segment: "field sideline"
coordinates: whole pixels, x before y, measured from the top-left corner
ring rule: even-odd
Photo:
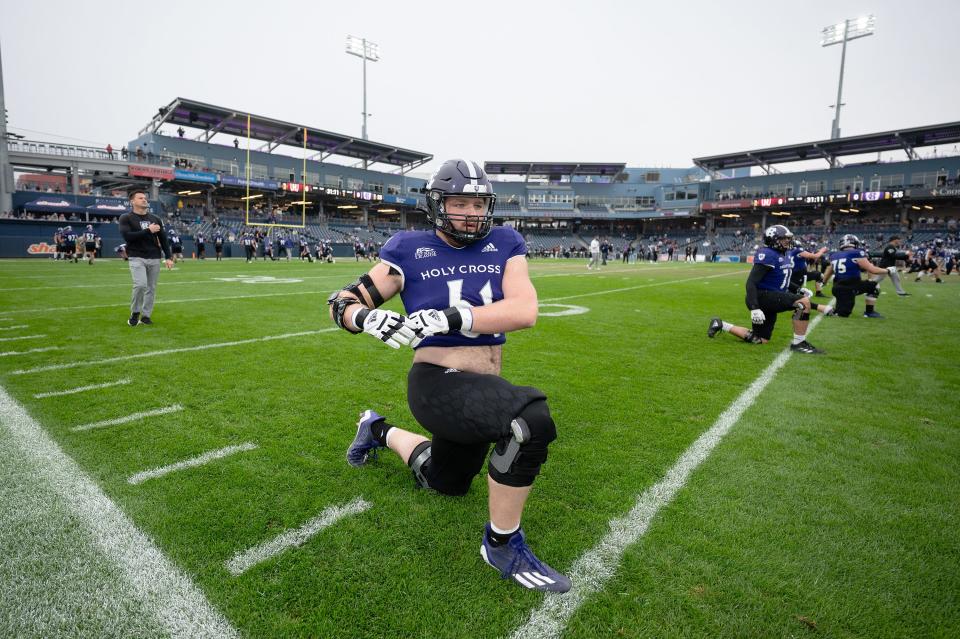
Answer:
[[[537,327],[508,336],[503,376],[546,392],[559,432],[523,520],[532,547],[553,566],[580,577],[570,595],[543,597],[500,580],[477,552],[486,515],[486,487],[479,480],[462,500],[414,490],[408,469],[389,454],[362,469],[349,468],[343,456],[360,410],[371,407],[405,428],[417,428],[406,406],[405,382],[411,354],[330,328],[324,297],[371,266],[340,260],[337,264],[189,261],[161,275],[153,326],[125,326],[131,279],[125,263],[110,258],[93,265],[23,260],[0,260],[0,264],[0,557],[0,636],[499,637],[906,637],[950,637],[960,625],[960,418],[960,343],[954,325],[960,305],[960,278],[906,285],[913,297],[880,296],[881,321],[854,318],[823,318],[809,336],[824,356],[783,355],[791,332],[785,315],[767,347],[748,346],[726,334],[707,340],[706,325],[713,314],[744,325],[743,264],[618,264],[590,273],[581,260],[532,260],[529,268],[542,305]]]

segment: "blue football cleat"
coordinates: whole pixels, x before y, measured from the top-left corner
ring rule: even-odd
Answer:
[[[525,536],[522,529],[510,539],[509,543],[496,547],[492,546],[488,539],[490,529],[488,523],[480,550],[481,555],[486,563],[500,571],[502,579],[511,579],[524,588],[548,592],[568,592],[571,587],[570,578],[556,571],[536,557],[525,541]]]
[[[357,433],[346,453],[346,459],[351,466],[358,467],[365,465],[371,458],[376,459],[377,455],[376,450],[383,447],[372,435],[371,425],[386,418],[371,410],[366,410],[360,414],[360,419],[357,424]]]
[[[874,318],[881,319],[885,317],[879,313],[875,311],[870,311],[872,312],[865,312],[862,317],[869,318]]]

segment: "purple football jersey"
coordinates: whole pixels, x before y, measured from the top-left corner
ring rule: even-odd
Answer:
[[[476,307],[503,300],[502,280],[507,261],[513,257],[526,254],[525,242],[520,234],[508,227],[494,227],[486,238],[460,248],[452,248],[432,231],[413,231],[397,233],[386,242],[380,252],[381,261],[400,272],[402,280],[401,297],[407,314],[426,309],[444,309],[462,301]],[[468,332],[453,331],[449,334],[428,337],[418,346],[470,346],[503,344],[506,338],[503,334],[485,335]]]

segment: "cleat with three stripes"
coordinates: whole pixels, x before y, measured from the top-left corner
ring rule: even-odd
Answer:
[[[570,579],[539,560],[526,543],[524,533],[521,528],[507,543],[500,546],[493,546],[489,541],[490,529],[488,524],[483,537],[480,553],[486,563],[500,571],[502,578],[512,580],[519,585],[527,589],[549,592],[568,592],[571,587]]]

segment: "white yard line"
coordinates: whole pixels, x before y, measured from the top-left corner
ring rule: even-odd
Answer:
[[[169,406],[145,411],[121,417],[72,427],[70,430],[74,432],[81,432],[109,426],[118,425],[141,420],[145,418],[163,415],[181,411],[184,406],[177,404]]]
[[[222,615],[210,605],[203,594],[193,583],[120,509],[47,435],[39,424],[0,386],[0,427],[9,430],[17,450],[4,453],[21,455],[37,469],[37,481],[48,486],[75,516],[74,523],[89,532],[88,539],[117,570],[126,591],[148,611],[167,635],[186,639],[197,637],[239,637],[238,633]],[[117,612],[119,602],[103,602],[102,616]],[[20,543],[30,543],[30,539],[22,539]],[[94,605],[99,603],[93,595]]]
[[[538,639],[557,638],[562,634],[569,620],[590,596],[602,590],[610,579],[615,575],[626,549],[640,539],[646,532],[657,513],[674,499],[694,471],[711,453],[787,362],[792,352],[787,348],[779,353],[775,359],[753,382],[681,456],[661,480],[640,494],[629,513],[610,522],[610,531],[599,543],[576,560],[568,573],[574,587],[566,594],[548,593],[540,606],[532,611],[527,621],[514,631],[510,639]],[[808,335],[824,316],[818,315],[809,325]]]
[[[46,337],[46,334],[38,334],[36,335],[21,336],[9,337],[4,337],[0,338],[0,342],[15,341],[19,340],[36,339]]]
[[[703,280],[733,275],[743,275],[738,271],[733,271],[729,272],[713,275],[688,278],[620,288],[614,289],[608,289],[586,293],[540,300],[541,303],[555,302],[565,300],[627,291],[667,285],[693,281]]]
[[[565,276],[574,276],[595,277],[606,274],[637,274],[641,273],[645,275],[649,273],[657,272],[683,270],[689,270],[703,265],[698,264],[689,266],[671,266],[667,267],[649,266],[619,267],[620,268],[606,267],[599,270],[586,270],[584,266],[582,270],[561,272],[557,273],[543,273],[531,274],[531,279],[536,278],[558,277]]]
[[[332,506],[326,509],[318,516],[310,520],[300,527],[283,533],[277,537],[243,552],[238,553],[230,560],[224,563],[226,568],[233,576],[238,576],[255,565],[275,556],[291,547],[297,547],[303,544],[316,534],[347,516],[358,514],[369,509],[372,505],[361,498],[357,498],[344,506]]]
[[[45,352],[54,350],[58,350],[62,347],[56,346],[51,346],[45,347],[31,349],[24,351],[16,351],[0,352],[0,357],[29,354],[34,353]]]
[[[161,477],[176,471],[195,467],[241,452],[257,449],[257,445],[251,442],[228,446],[220,449],[209,451],[201,455],[165,466],[137,473],[127,479],[129,484],[138,485],[148,480]]]
[[[13,326],[5,327],[0,327],[0,331],[7,331],[25,328],[29,328],[29,325],[17,325]],[[7,319],[3,321],[12,321],[11,319]]]
[[[321,291],[296,291],[294,292],[274,293],[258,295],[243,295],[169,300],[163,299],[159,301],[160,305],[182,303],[228,300],[242,299],[265,298],[283,296],[321,294]],[[0,311],[4,315],[28,313],[46,313],[64,311],[72,311],[104,308],[129,307],[129,302],[123,303],[60,307],[51,307]]]
[[[91,390],[96,390],[121,385],[129,384],[132,381],[129,379],[123,379],[115,381],[99,384],[83,386],[60,391],[54,391],[38,393],[32,396],[36,399],[59,396],[69,395]]]
[[[318,334],[340,330],[335,327],[331,328],[261,337],[235,341],[205,344],[194,346],[160,350],[113,357],[96,360],[76,361],[59,364],[55,364],[11,371],[9,375],[19,375],[54,370],[58,370],[123,361],[161,356],[178,353],[230,347],[261,342],[278,340]]]

